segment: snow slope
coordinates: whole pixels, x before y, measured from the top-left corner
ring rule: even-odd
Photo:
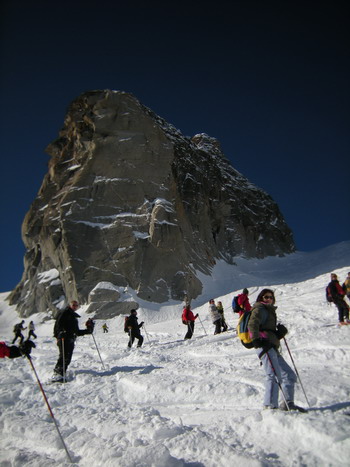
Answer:
[[[342,282],[350,268],[350,241],[317,252],[292,254],[284,258],[268,258],[262,261],[237,259],[237,266],[231,267],[219,262],[213,273],[213,278],[206,282],[203,296],[193,304],[202,321],[196,323],[194,338],[190,341],[183,340],[186,329],[180,321],[182,305],[172,303],[162,307],[143,303],[139,313],[139,321],[144,320],[146,324],[145,344],[141,349],[126,349],[127,337],[122,328],[122,316],[108,321],[110,332],[104,335],[99,320],[94,334],[103,362],[102,366],[92,336],[78,338],[69,373],[71,381],[64,385],[47,384],[57,358],[57,349],[52,335],[53,321],[38,315],[33,316],[38,337],[32,359],[72,459],[79,466],[165,467],[264,466],[348,466],[350,451],[350,372],[349,368],[350,326],[337,327],[337,308],[326,303],[324,291],[331,271],[336,272]],[[254,351],[245,349],[232,331],[214,336],[214,328],[208,317],[206,300],[211,295],[223,302],[227,321],[231,328],[235,327],[237,319],[229,308],[235,291],[245,286],[249,287],[251,303],[262,286],[271,286],[276,292],[279,318],[289,329],[287,339],[311,406],[307,414],[262,410],[264,375]],[[68,466],[68,460],[27,358],[0,360],[1,384],[1,443],[0,466]],[[19,318],[5,300],[6,294],[0,294],[0,313],[1,339],[11,342],[13,325]],[[296,403],[308,407],[299,383],[296,390]],[[80,309],[82,328],[86,319],[85,309]],[[285,360],[291,361],[284,347]]]

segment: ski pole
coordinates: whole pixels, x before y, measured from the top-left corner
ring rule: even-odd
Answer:
[[[145,325],[143,323],[143,327],[145,331],[145,333],[147,337],[148,343],[150,343],[150,340],[147,332],[146,329]]]
[[[105,367],[99,351],[95,338],[93,334],[91,334],[93,338],[96,348],[97,351],[103,368],[105,371]]]
[[[50,414],[54,422],[56,430],[57,430],[59,436],[68,458],[70,463],[74,463],[70,455],[66,445],[62,436],[59,429],[58,424],[55,418],[48,400],[39,378],[36,371],[31,358],[29,355],[26,355],[35,375],[37,381],[40,389],[44,398],[46,404]]]
[[[292,362],[300,384],[303,391],[304,395],[309,407],[311,407],[311,406],[308,399],[301,380],[300,377],[299,373],[296,366],[292,355],[288,345],[285,337],[283,337],[283,339],[285,343],[287,349]]]
[[[61,339],[62,353],[62,360],[63,378],[63,383],[67,382],[66,381],[66,377],[65,360],[65,344],[63,336]]]
[[[285,403],[288,411],[290,411],[289,405],[286,399],[286,397],[281,384],[278,378],[276,371],[274,367],[268,351],[267,349],[266,354],[268,359],[274,374],[275,378],[283,397]]]
[[[198,314],[198,316],[199,320],[202,326],[206,336],[208,335],[204,326],[201,319],[200,318]]]

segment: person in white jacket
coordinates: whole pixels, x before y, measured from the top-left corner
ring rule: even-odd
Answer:
[[[215,304],[214,299],[210,299],[212,300],[209,300],[209,313],[213,323],[215,325],[215,329],[214,334],[218,334],[221,333],[222,323],[222,319],[220,313],[219,313]]]

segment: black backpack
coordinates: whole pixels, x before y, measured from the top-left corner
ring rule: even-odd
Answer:
[[[124,320],[124,332],[129,333],[128,323],[129,317],[130,316],[126,316]]]
[[[326,288],[326,300],[331,303],[333,302],[333,298],[331,294],[330,288],[328,285]]]
[[[57,316],[56,319],[54,326],[53,332],[53,336],[56,338],[58,338],[59,334],[62,330],[60,322],[63,312],[64,311],[60,311]]]

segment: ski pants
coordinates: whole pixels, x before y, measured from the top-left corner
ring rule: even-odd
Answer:
[[[34,338],[38,338],[37,337],[33,330],[30,330],[28,336],[28,338],[29,340],[32,335]]]
[[[338,299],[340,300],[334,301],[334,302],[338,310],[338,318],[339,322],[343,322],[345,319],[349,319],[349,308],[347,304],[343,299]]]
[[[75,338],[58,338],[57,341],[57,345],[59,349],[59,356],[55,367],[54,372],[64,377],[63,373],[66,372],[69,365],[71,361],[74,349],[75,343]]]
[[[186,332],[185,339],[191,339],[193,335],[194,331],[195,322],[193,321],[188,321],[187,328],[188,326],[187,334]]]
[[[296,375],[280,354],[280,353],[273,348],[267,351],[261,358],[266,377],[265,380],[265,387],[264,406],[269,406],[275,408],[279,407],[278,406],[279,385],[276,381],[276,375],[281,385],[283,391],[287,402],[294,402],[294,387],[297,380]],[[257,349],[258,356],[261,353],[261,349]]]
[[[215,325],[215,329],[214,334],[218,334],[221,333],[222,321],[220,317],[219,319],[214,322],[213,324]]]
[[[144,339],[143,338],[143,337],[138,330],[131,330],[129,336],[130,336],[128,344],[128,347],[131,348],[134,342],[135,338],[139,340],[138,341],[137,347],[141,347]]]
[[[15,334],[15,338],[13,339],[12,343],[13,345],[16,341],[18,337],[20,340],[20,344],[22,344],[24,339],[24,337],[22,333],[20,332]]]

